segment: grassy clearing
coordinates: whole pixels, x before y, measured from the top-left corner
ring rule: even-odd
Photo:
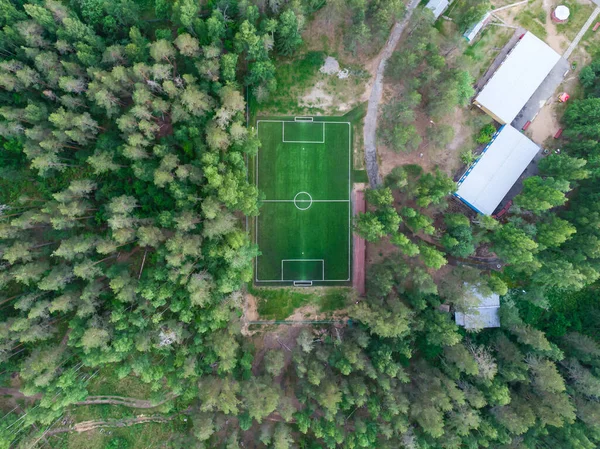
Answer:
[[[569,8],[570,14],[568,21],[563,24],[556,24],[557,29],[560,33],[565,35],[569,40],[573,40],[576,35],[594,10],[594,5],[588,4],[582,4],[575,0],[569,0],[561,2],[561,3]]]
[[[600,29],[595,32],[592,30],[593,24],[585,34],[580,44],[584,46],[586,52],[593,58],[600,56]]]
[[[334,290],[327,293],[319,298],[320,310],[322,312],[331,312],[343,309],[347,305],[348,299],[346,292],[337,290]]]
[[[150,423],[137,425],[125,428],[114,428],[91,431],[79,434],[76,433],[64,435],[51,440],[53,449],[155,449],[167,447],[166,442],[170,440],[176,432],[187,432],[186,423],[177,420],[167,423]]]
[[[544,24],[540,22],[541,15],[536,15],[535,12],[535,7],[534,10],[525,9],[525,10],[515,17],[520,25],[544,41],[547,37],[547,32]],[[544,17],[546,16],[546,12],[542,10]]]
[[[150,386],[131,374],[123,379],[118,379],[110,369],[102,369],[90,382],[88,388],[90,395],[109,395],[131,397],[138,399],[149,399],[151,394]]]
[[[358,169],[364,169],[365,164],[364,155],[363,134],[362,132],[364,124],[364,119],[367,109],[367,102],[362,102],[343,116],[343,121],[347,121],[352,124],[353,134],[352,138],[353,146],[353,168]],[[354,180],[354,182],[363,182]]]
[[[187,423],[179,418],[171,422],[165,423],[146,423],[123,428],[109,428],[82,433],[63,434],[51,439],[55,449],[149,449],[166,447],[165,443],[177,432],[187,432]],[[93,396],[110,395],[128,397],[139,399],[151,399],[151,388],[136,377],[131,375],[119,380],[111,369],[103,369],[90,382],[88,386],[89,394]],[[141,415],[147,415],[155,413],[169,413],[168,404],[152,409],[137,409],[116,405],[100,404],[102,405],[71,406],[69,410],[69,416],[75,422],[129,418]]]
[[[280,60],[277,65],[276,77],[277,85],[277,89],[268,100],[257,106],[261,110],[267,110],[282,113],[298,110],[298,98],[301,93],[315,84],[319,69],[324,63],[326,56],[324,52],[316,51],[310,51],[304,55],[296,58],[290,61]]]
[[[547,17],[547,13],[543,5],[542,0],[536,0],[531,2],[516,15],[515,19],[520,25],[544,41],[547,37],[547,32],[545,26]]]
[[[271,288],[251,288],[250,291],[258,300],[258,312],[260,316],[267,319],[282,320],[289,316],[298,308],[309,304],[315,301],[316,295],[299,293],[289,289]]]
[[[268,99],[259,104],[255,99],[250,99],[250,111],[256,116],[260,110],[264,115],[277,115],[306,114],[315,115],[334,114],[338,111],[347,109],[356,103],[356,99],[360,97],[364,90],[364,84],[370,75],[359,65],[347,64],[338,59],[340,67],[349,71],[349,78],[339,79],[335,74],[331,75],[320,73],[319,69],[323,64],[327,55],[326,51],[310,51],[302,55],[298,55],[294,60],[278,59],[276,75],[277,89]],[[318,87],[318,94],[313,93],[312,89]],[[312,92],[310,101],[306,95]],[[338,57],[335,53],[330,56]]]
[[[320,313],[332,312],[343,309],[347,306],[350,289],[344,288],[329,288],[322,290],[312,290],[308,293],[300,292],[296,290],[288,288],[257,288],[249,285],[249,292],[257,298],[259,316],[264,319],[283,320],[293,314],[295,310],[301,307],[313,304]]]
[[[276,112],[287,113],[298,110],[298,94],[314,84],[316,76],[319,74],[319,69],[323,64],[326,57],[325,53],[321,51],[310,51],[300,57],[300,55],[289,61],[281,58],[277,63],[277,68],[275,77],[277,84],[277,91],[266,101],[259,104],[254,97],[249,98],[249,102],[250,112],[252,116],[256,116],[259,110],[264,111],[270,110]]]
[[[487,70],[502,48],[507,44],[513,34],[513,30],[508,28],[493,26],[488,26],[482,32],[477,40],[465,50],[465,54],[472,61],[468,66],[471,73],[476,80]]]

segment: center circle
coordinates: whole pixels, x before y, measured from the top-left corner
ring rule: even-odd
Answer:
[[[294,204],[297,209],[302,210],[306,210],[310,208],[312,204],[313,201],[311,195],[306,192],[300,192],[295,195],[294,200]]]

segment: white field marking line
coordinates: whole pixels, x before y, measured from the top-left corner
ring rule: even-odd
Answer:
[[[315,118],[307,116],[305,117],[301,116],[299,117],[294,117],[294,121],[297,122],[313,122]]]
[[[350,199],[345,201],[346,202],[350,203],[351,193],[351,159],[352,153],[351,149],[352,141],[351,122],[323,121],[324,125],[327,124],[344,124],[348,126],[348,198]],[[352,229],[351,216],[351,207],[349,203],[348,212],[348,279],[336,279],[326,280],[326,282],[349,282],[351,277],[351,262],[352,258],[351,249],[351,233]],[[258,280],[258,257],[255,257],[255,282],[274,282],[293,282],[293,280]],[[295,121],[285,120],[257,120],[256,124],[257,132],[257,138],[259,135],[259,125],[261,122],[270,123],[292,123]],[[257,189],[259,184],[258,179],[259,165],[258,161],[260,150],[256,154],[256,183]],[[258,215],[255,219],[255,243],[258,247]],[[266,202],[269,200],[265,200],[262,202]]]
[[[262,200],[263,203],[282,203],[291,202],[289,203],[298,202],[312,202],[316,203],[343,202],[350,202],[350,200]]]
[[[282,122],[283,124],[283,129],[282,142],[285,143],[291,143],[314,144],[321,144],[325,143],[325,123],[327,122],[297,122],[295,121],[290,123],[300,123],[321,124],[322,126],[322,140],[320,141],[308,141],[290,140],[286,140],[285,137],[285,123],[287,122]]]
[[[282,259],[281,264],[282,281],[284,281],[284,262],[321,262],[322,268],[322,279],[320,280],[313,280],[309,281],[307,280],[303,280],[303,282],[321,281],[325,281],[325,270],[324,272],[325,263],[324,259]]]
[[[313,201],[312,200],[312,196],[307,192],[303,191],[297,193],[294,198],[294,205],[297,209],[302,211],[307,210],[312,206]],[[308,196],[310,200],[297,200],[298,195],[303,195],[303,194]],[[298,202],[300,202],[304,203],[308,202],[308,206],[303,208],[299,207],[297,203]]]

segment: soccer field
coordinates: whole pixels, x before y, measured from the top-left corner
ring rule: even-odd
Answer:
[[[254,162],[254,180],[260,191],[264,193],[265,199],[255,222],[254,233],[261,255],[256,258],[255,273],[255,282],[302,285],[338,285],[351,281],[351,123],[325,118],[299,117],[279,120],[272,119],[258,120],[256,126],[261,145]]]

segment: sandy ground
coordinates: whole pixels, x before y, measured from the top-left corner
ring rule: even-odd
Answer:
[[[540,111],[538,115],[527,130],[526,134],[535,142],[542,143],[550,137],[554,136],[561,126],[558,119],[559,115],[556,110],[556,105],[553,101],[552,103],[545,105]]]
[[[559,33],[557,28],[555,24],[551,19],[551,15],[553,8],[557,5],[551,0],[543,0],[543,7],[547,14],[545,28],[548,34],[546,41],[550,47],[551,47],[561,55],[568,46],[570,42],[568,38],[562,34]]]
[[[325,91],[325,82],[321,80],[316,83],[313,88],[300,98],[299,101],[300,106],[321,108],[322,109],[328,109],[332,107],[334,103],[334,97]]]

